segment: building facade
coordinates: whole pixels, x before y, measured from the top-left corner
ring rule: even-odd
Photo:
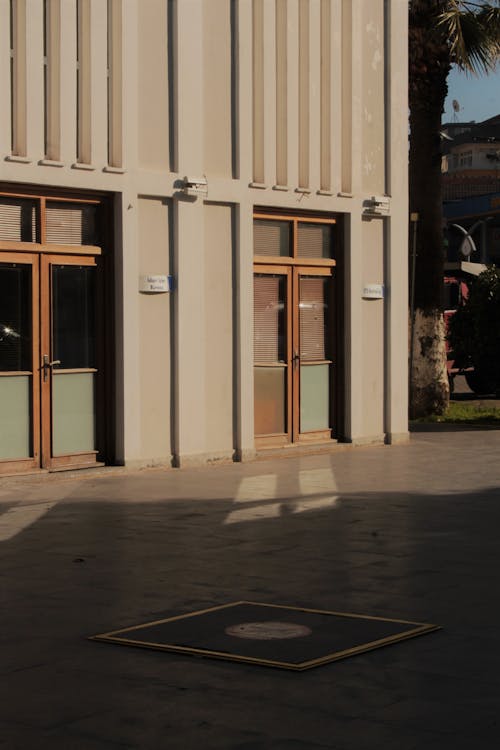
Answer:
[[[443,197],[445,201],[462,200],[475,196],[498,192],[500,191],[500,114],[479,123],[449,123],[443,125],[443,132],[446,136],[442,164]]]
[[[0,0],[0,87],[4,93],[0,129],[0,474],[53,470],[108,464],[181,466],[224,460],[248,460],[266,449],[407,440],[407,0]]]

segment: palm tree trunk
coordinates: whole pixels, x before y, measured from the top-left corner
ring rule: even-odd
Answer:
[[[425,24],[414,23],[410,37],[410,212],[418,214],[415,277],[415,295],[410,382],[410,416],[415,417],[444,412],[449,400],[442,299],[443,295],[444,253],[442,222],[441,155],[441,116],[447,91],[446,81],[449,70],[449,53],[446,43]],[[439,8],[435,0],[414,0],[411,8],[429,21]]]

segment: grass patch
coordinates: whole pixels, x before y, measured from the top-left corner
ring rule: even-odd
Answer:
[[[492,406],[479,405],[455,402],[450,402],[449,406],[444,415],[432,415],[428,417],[416,420],[418,422],[449,423],[487,425],[492,425],[500,427],[500,408]]]

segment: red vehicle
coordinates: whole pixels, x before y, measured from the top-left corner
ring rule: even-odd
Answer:
[[[463,261],[457,262],[445,263],[444,290],[444,315],[446,334],[449,328],[449,322],[459,306],[463,304],[468,297],[470,280],[486,269],[484,264]],[[478,383],[472,366],[462,364],[455,359],[447,338],[446,343],[448,377],[450,385],[450,391],[453,391],[453,383],[455,375],[464,374],[468,385],[474,392],[482,392],[481,383]]]

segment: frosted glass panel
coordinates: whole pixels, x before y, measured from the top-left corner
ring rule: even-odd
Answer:
[[[53,456],[76,452],[91,451],[95,449],[95,418],[94,373],[58,373],[54,370],[52,384],[53,440]]]
[[[31,376],[9,376],[0,378],[0,459],[30,458],[31,450],[31,442],[30,427],[31,423],[30,412],[30,394]]]
[[[286,369],[282,367],[254,367],[255,431],[256,435],[282,434],[286,431],[285,408],[285,377]]]
[[[317,365],[304,365],[300,367],[300,432],[329,429],[329,364],[319,364]]]

